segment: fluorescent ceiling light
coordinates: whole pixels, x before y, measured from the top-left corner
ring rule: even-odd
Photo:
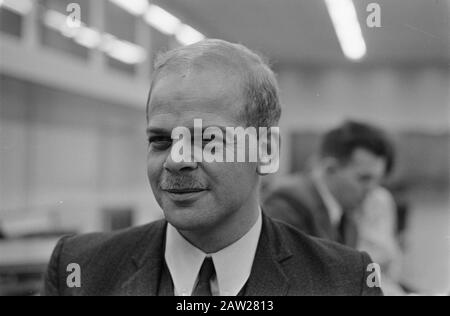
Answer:
[[[49,10],[44,13],[43,18],[43,22],[46,26],[59,32],[64,36],[69,38],[73,38],[77,35],[81,28],[82,27],[69,27],[67,23],[67,17],[63,14],[59,12],[53,10]]]
[[[67,16],[59,12],[53,10],[49,10],[44,13],[43,20],[44,24],[48,27],[60,32],[64,36],[69,38],[73,38],[77,36],[80,31],[84,28],[86,28],[82,22],[80,27],[70,27],[67,22]]]
[[[99,32],[93,29],[86,27],[81,27],[79,31],[76,35],[75,37],[75,41],[79,44],[83,46],[91,49],[95,48],[99,46],[101,42],[101,36]]]
[[[170,13],[158,6],[154,5],[150,5],[145,15],[145,20],[153,27],[159,31],[167,35],[174,35],[180,27],[182,25],[179,19]]]
[[[108,52],[112,49],[114,44],[117,39],[116,37],[111,34],[106,33],[102,35],[101,42],[99,46],[99,49],[102,51],[107,53]]]
[[[102,35],[101,42],[98,48],[111,57],[120,61],[127,64],[138,64],[143,62],[148,57],[144,48],[140,46],[126,41],[120,40],[110,34],[106,33]]]
[[[353,60],[357,60],[363,57],[366,53],[366,46],[353,2],[350,0],[325,0],[328,10],[341,47],[343,52],[346,57]]]
[[[118,39],[113,35],[106,33],[102,33],[92,28],[87,27],[84,23],[81,23],[80,27],[69,27],[67,23],[67,17],[62,13],[52,10],[47,10],[43,16],[43,21],[46,26],[58,31],[65,36],[72,39],[79,44],[85,47],[92,49],[97,48],[104,52],[111,57],[127,64],[139,64],[146,60],[147,56],[145,49],[138,45]]]
[[[29,13],[32,10],[33,4],[31,0],[0,0],[0,7],[4,7],[12,11],[21,15],[25,15]]]
[[[144,17],[148,24],[149,24],[154,28],[163,33],[170,36],[174,35],[179,42],[183,45],[189,45],[204,39],[205,37],[204,35],[190,26],[181,22],[178,18],[162,8],[158,6],[154,5],[150,5]]]
[[[176,34],[176,37],[179,42],[184,45],[189,45],[195,43],[204,39],[205,37],[204,35],[193,28],[187,25],[183,25],[183,26],[179,28]]]
[[[53,29],[60,30],[66,22],[66,16],[59,12],[52,10],[47,10],[43,15],[43,23],[47,26]]]
[[[147,0],[109,0],[113,3],[125,10],[134,15],[140,15],[144,14],[149,6],[149,4]]]
[[[73,38],[77,35],[80,30],[80,28],[76,28],[68,26],[67,23],[64,23],[60,30],[60,33],[64,36],[68,38]]]
[[[147,58],[145,49],[135,44],[129,42],[116,39],[113,39],[109,44],[106,52],[109,56],[122,62],[128,64],[138,64],[143,62]]]

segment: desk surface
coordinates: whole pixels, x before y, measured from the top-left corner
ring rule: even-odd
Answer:
[[[8,240],[0,242],[0,266],[13,266],[46,265],[49,260],[53,250],[59,238],[34,238],[32,239]]]

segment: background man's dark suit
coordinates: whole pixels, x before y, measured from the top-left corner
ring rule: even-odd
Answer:
[[[164,244],[167,222],[159,221],[147,225],[113,233],[102,233],[62,238],[53,252],[46,276],[45,291],[46,295],[154,295],[161,293],[160,286],[161,273],[164,266]],[[308,237],[289,226],[264,216],[262,231],[251,274],[243,294],[247,296],[318,295],[379,295],[382,291],[378,288],[369,288],[366,283],[369,274],[366,270],[371,261],[368,255],[334,243]],[[65,270],[69,263],[78,263],[81,268],[81,288],[67,288],[66,279],[70,273]]]
[[[307,174],[298,174],[286,178],[270,191],[263,204],[263,208],[267,215],[274,218],[289,224],[309,235],[341,243],[351,247],[355,247],[357,242],[357,230],[356,225],[350,216],[344,215],[340,225],[334,226],[332,225],[327,208],[314,183],[311,175]]]

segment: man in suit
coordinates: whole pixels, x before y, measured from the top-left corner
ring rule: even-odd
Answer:
[[[154,194],[165,215],[164,220],[118,232],[65,237],[59,241],[50,260],[45,283],[45,292],[49,295],[160,295],[225,296],[248,295],[256,296],[279,295],[381,295],[381,290],[374,283],[370,268],[371,260],[368,255],[333,243],[312,239],[290,227],[266,217],[261,211],[258,194],[261,176],[267,172],[265,166],[271,162],[265,159],[226,162],[214,161],[206,162],[198,157],[191,159],[178,159],[174,153],[180,141],[192,141],[173,137],[173,131],[179,127],[184,127],[211,140],[204,130],[196,130],[194,120],[201,119],[204,127],[211,126],[223,131],[227,127],[272,127],[277,125],[281,112],[275,75],[261,58],[243,46],[219,40],[205,40],[195,44],[173,50],[159,57],[156,62],[147,105],[148,163],[148,177]],[[76,287],[66,281],[73,276],[66,270],[69,264],[77,264],[80,279]],[[270,138],[270,148],[278,147],[278,139]],[[226,139],[225,148],[236,145],[234,139]],[[195,155],[198,144],[194,141],[191,154]],[[225,142],[215,134],[216,144]]]
[[[348,121],[325,134],[321,142],[317,160],[309,173],[293,175],[282,180],[270,190],[263,202],[265,212],[272,217],[288,223],[307,234],[341,243],[351,247],[356,247],[358,235],[354,217],[355,213],[372,190],[377,187],[382,179],[391,172],[394,158],[393,147],[387,136],[379,128],[360,122]]]

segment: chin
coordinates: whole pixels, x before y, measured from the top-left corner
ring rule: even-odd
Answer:
[[[172,225],[179,230],[189,231],[202,230],[209,229],[213,227],[215,222],[214,217],[210,210],[207,210],[193,206],[191,207],[177,207],[172,205],[172,206],[164,208],[164,212],[166,220]]]

